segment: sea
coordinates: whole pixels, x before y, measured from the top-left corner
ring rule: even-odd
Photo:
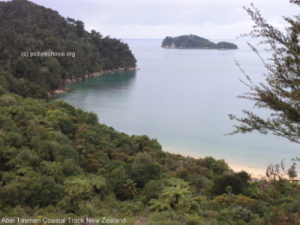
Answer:
[[[73,83],[68,86],[71,90],[56,97],[65,101],[78,108],[96,113],[100,122],[130,135],[147,135],[151,138],[157,139],[165,151],[193,157],[202,157],[211,156],[217,159],[223,159],[229,163],[264,169],[273,164],[280,164],[282,159],[287,166],[292,163],[291,159],[300,156],[299,145],[283,138],[272,135],[264,135],[257,132],[243,134],[227,135],[235,130],[234,126],[240,123],[230,120],[228,115],[233,114],[243,118],[242,110],[250,110],[265,118],[271,113],[267,110],[254,108],[254,102],[236,97],[251,90],[242,81],[247,81],[245,74],[249,75],[254,83],[264,82],[267,72],[261,59],[269,63],[270,53],[265,51],[265,46],[256,46],[257,41],[240,39],[228,40],[222,40],[237,44],[239,48],[235,50],[195,49],[169,49],[161,48],[162,40],[130,39],[124,39],[137,59],[137,71],[115,72]],[[261,58],[248,46],[247,41],[255,46],[261,54]],[[210,40],[216,43],[221,40]]]

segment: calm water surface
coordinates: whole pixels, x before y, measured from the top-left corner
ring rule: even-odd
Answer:
[[[299,156],[298,145],[281,138],[269,135],[268,136],[257,133],[229,136],[223,136],[232,131],[235,121],[230,121],[228,117],[230,113],[241,115],[241,109],[252,109],[252,102],[235,97],[249,90],[238,80],[244,76],[236,65],[234,60],[238,60],[246,72],[256,81],[263,81],[262,73],[264,69],[258,58],[243,41],[239,40],[232,41],[239,46],[239,50],[160,49],[161,40],[124,40],[130,47],[137,59],[139,70],[107,74],[70,85],[71,91],[58,97],[79,108],[97,113],[101,123],[114,127],[116,130],[130,134],[146,134],[152,138],[156,138],[162,145],[165,150],[192,156],[212,156],[219,159],[224,159],[230,163],[236,163],[249,166],[265,168],[270,164],[280,163],[281,159],[288,159]],[[255,110],[262,115],[269,115],[263,110]],[[267,58],[264,52],[263,57]]]

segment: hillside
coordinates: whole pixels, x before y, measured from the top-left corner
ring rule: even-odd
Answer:
[[[63,87],[64,83],[79,78],[83,79],[92,74],[108,70],[119,69],[131,69],[136,67],[136,60],[129,48],[128,45],[116,39],[108,37],[103,37],[98,31],[87,32],[84,27],[84,22],[68,18],[63,18],[54,10],[40,6],[26,0],[15,0],[7,2],[0,2],[0,84],[7,89],[24,97],[48,98],[48,92]]]
[[[105,223],[109,224],[164,225],[253,224],[257,225],[274,224],[299,224],[300,186],[280,177],[276,172],[266,179],[255,181],[244,171],[234,173],[224,160],[217,160],[211,157],[197,159],[164,152],[158,141],[147,136],[127,135],[100,123],[97,115],[92,112],[85,112],[59,100],[48,103],[45,99],[48,91],[61,87],[67,79],[83,78],[83,74],[122,67],[128,69],[135,66],[135,60],[126,44],[108,37],[104,38],[98,33],[83,31],[83,22],[60,18],[57,12],[34,4],[24,0],[15,0],[11,2],[0,2],[1,15],[0,26],[6,28],[0,30],[1,49],[0,92],[0,224],[26,224],[31,225],[44,224],[55,225],[59,224],[80,225]],[[35,52],[75,51],[76,57],[28,57],[21,52]],[[27,29],[36,29],[36,34],[27,33]],[[59,29],[61,24],[65,29]]]
[[[258,182],[250,181],[249,175],[245,172],[233,173],[223,160],[216,160],[211,157],[196,159],[164,152],[158,142],[146,136],[130,136],[98,123],[98,118],[94,113],[82,111],[60,100],[48,103],[42,100],[24,98],[8,92],[0,86],[0,218],[25,218],[37,221],[29,224],[40,224],[44,218],[107,218],[126,219],[127,224],[134,224],[139,218],[159,224],[169,221],[170,224],[269,224],[264,221],[292,221],[299,208],[299,198],[300,186],[284,180],[262,180]],[[46,224],[60,224],[55,222]]]
[[[216,44],[212,42],[207,39],[194,35],[184,35],[176,37],[171,37],[167,36],[162,42],[162,47],[165,48],[172,48],[191,49],[235,49],[239,48],[235,44],[227,42],[220,42]]]

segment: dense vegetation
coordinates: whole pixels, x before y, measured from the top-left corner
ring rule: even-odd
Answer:
[[[49,104],[42,100],[26,98],[10,93],[1,87],[0,94],[0,217],[43,218],[80,218],[86,216],[94,218],[126,218],[127,224],[132,224],[141,217],[157,224],[295,224],[299,219],[298,215],[300,206],[300,186],[283,179],[252,181],[246,172],[233,173],[224,161],[211,158],[196,159],[164,152],[158,142],[146,136],[129,136],[99,123],[96,115],[91,112],[85,112],[57,99]]]
[[[147,136],[130,136],[99,123],[97,115],[91,112],[85,112],[59,100],[49,103],[36,97],[45,98],[48,91],[60,87],[66,79],[74,79],[88,73],[114,68],[135,66],[135,60],[126,44],[114,39],[104,38],[98,33],[83,31],[83,22],[60,18],[56,12],[23,0],[15,0],[11,2],[0,2],[0,25],[6,29],[0,29],[0,65],[0,173],[0,223],[4,224],[5,219],[18,218],[37,220],[45,218],[51,219],[64,218],[107,218],[126,219],[126,224],[141,224],[146,220],[147,224],[194,225],[224,224],[286,225],[299,223],[300,195],[300,186],[274,174],[266,179],[255,181],[245,172],[234,173],[223,160],[216,160],[211,157],[196,159],[164,152],[160,144]],[[21,57],[21,51],[49,51],[76,51],[76,57]],[[42,222],[27,224],[42,224]],[[79,222],[73,224],[85,224]]]
[[[183,36],[173,37],[175,38],[168,36],[162,41],[162,47],[167,48],[190,48],[211,49],[235,49],[239,48],[235,44],[226,42],[220,42],[216,44],[212,42],[207,39],[194,35],[181,35]]]
[[[128,45],[119,40],[108,37],[103,37],[100,33],[95,31],[89,32],[85,31],[83,22],[69,18],[63,18],[55,11],[35,4],[26,0],[14,0],[6,2],[0,2],[0,84],[7,89],[24,97],[47,98],[49,91],[61,88],[66,81],[80,78],[84,78],[88,75],[102,71],[122,68],[125,69],[134,68],[136,65],[136,60],[129,49]],[[63,53],[59,55],[50,57],[33,56],[33,53],[46,53]]]

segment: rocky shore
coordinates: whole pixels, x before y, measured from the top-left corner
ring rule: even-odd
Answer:
[[[128,68],[121,68],[109,70],[104,70],[100,72],[90,73],[92,74],[87,74],[82,77],[70,79],[65,79],[64,82],[64,86],[69,84],[87,79],[93,77],[101,76],[108,73],[111,73],[119,71],[132,71],[137,70],[139,69],[135,67],[132,67]],[[63,87],[63,88],[50,91],[48,93],[49,98],[52,98],[57,95],[60,94],[70,91],[70,89],[68,88]]]

